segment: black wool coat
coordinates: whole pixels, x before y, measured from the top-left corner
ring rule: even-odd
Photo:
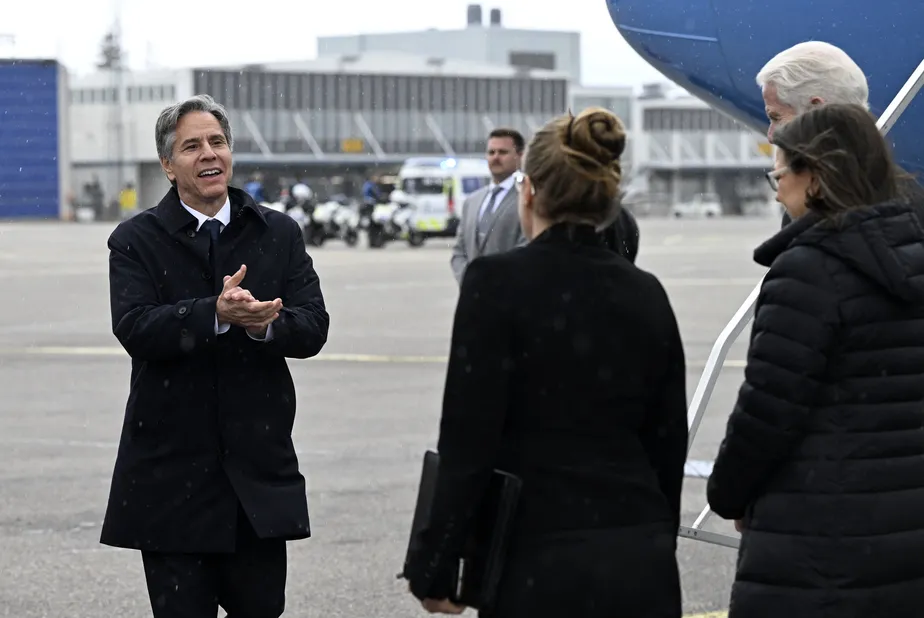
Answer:
[[[131,383],[100,542],[113,546],[163,552],[225,552],[233,550],[239,503],[260,537],[294,539],[310,536],[305,479],[302,475],[291,436],[296,412],[295,390],[286,359],[316,356],[327,340],[329,321],[319,282],[297,223],[286,215],[257,205],[247,193],[230,187],[231,221],[220,235],[214,271],[210,266],[208,233],[197,232],[197,220],[182,207],[177,190],[170,189],[159,205],[120,224],[108,239],[112,330],[132,359]],[[244,263],[248,271],[241,285],[261,301],[281,298],[284,304],[268,342],[253,340],[242,327],[232,326],[228,332],[216,335],[216,304],[223,276],[232,274]]]

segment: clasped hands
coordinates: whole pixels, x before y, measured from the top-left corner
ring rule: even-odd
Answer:
[[[440,599],[426,598],[421,603],[422,607],[428,612],[432,614],[437,613],[442,614],[457,615],[463,613],[466,608],[456,604],[447,599]],[[408,591],[411,593],[410,584],[408,586]]]
[[[247,332],[256,337],[261,338],[265,337],[269,325],[278,318],[282,303],[281,299],[277,298],[271,301],[259,301],[255,299],[251,292],[240,287],[246,273],[246,266],[242,265],[235,274],[223,277],[223,288],[216,305],[216,311],[219,324],[231,324],[245,328]]]
[[[465,607],[457,605],[446,599],[440,600],[427,598],[423,600],[421,604],[425,610],[432,614],[436,613],[454,615],[463,614]]]

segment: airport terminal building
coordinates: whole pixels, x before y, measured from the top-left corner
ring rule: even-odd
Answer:
[[[72,183],[75,191],[94,178],[112,196],[127,182],[135,183],[141,207],[156,203],[168,186],[155,155],[154,123],[162,107],[196,93],[209,93],[228,108],[235,133],[235,174],[239,180],[257,170],[268,180],[295,177],[324,184],[335,178],[355,188],[370,173],[396,171],[401,162],[413,156],[482,156],[489,130],[501,126],[516,128],[528,138],[551,116],[596,105],[610,109],[625,121],[629,136],[623,167],[632,191],[645,195],[645,209],[655,212],[702,193],[718,194],[734,213],[742,200],[765,199],[768,189],[761,175],[772,166],[770,146],[763,137],[738,125],[691,96],[679,97],[653,86],[640,94],[627,87],[585,87],[580,84],[580,34],[505,29],[499,12],[492,11],[490,24],[480,24],[481,10],[469,7],[467,27],[454,31],[432,31],[320,38],[318,59],[308,61],[120,73],[102,72],[70,79],[70,108]]]
[[[482,156],[488,134],[494,127],[509,126],[529,135],[549,117],[564,112],[568,106],[568,80],[564,75],[542,70],[522,71],[509,67],[388,52],[345,57],[326,56],[314,61],[253,66],[207,68],[127,74],[117,90],[109,76],[101,73],[73,80],[71,92],[71,113],[76,132],[73,157],[77,183],[95,176],[105,188],[113,191],[126,181],[137,184],[140,203],[150,203],[167,189],[155,153],[153,129],[159,111],[170,102],[197,93],[209,93],[228,108],[235,134],[236,172],[288,170],[306,176],[353,173],[363,175],[374,169],[395,168],[409,156]]]

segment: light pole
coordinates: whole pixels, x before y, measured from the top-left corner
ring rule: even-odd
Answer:
[[[0,44],[3,44],[4,47],[9,46],[10,50],[10,56],[11,58],[15,56],[16,38],[14,34],[10,33],[0,33]]]
[[[114,22],[112,30],[112,45],[116,51],[116,56],[110,68],[111,72],[111,80],[114,92],[114,97],[111,117],[115,143],[116,185],[116,195],[120,197],[124,184],[124,126],[123,109],[126,93],[124,87],[124,51],[122,45],[122,0],[114,0]]]

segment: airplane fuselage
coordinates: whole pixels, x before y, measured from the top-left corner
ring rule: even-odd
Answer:
[[[768,129],[761,92],[754,78],[763,65],[777,53],[797,43],[809,40],[823,40],[844,49],[866,73],[870,90],[870,108],[877,116],[883,112],[924,57],[924,3],[919,0],[816,0],[660,0],[606,0],[611,16],[621,34],[640,55],[667,77],[702,100],[760,132]],[[889,134],[898,162],[908,171],[924,174],[924,94],[913,101]]]

